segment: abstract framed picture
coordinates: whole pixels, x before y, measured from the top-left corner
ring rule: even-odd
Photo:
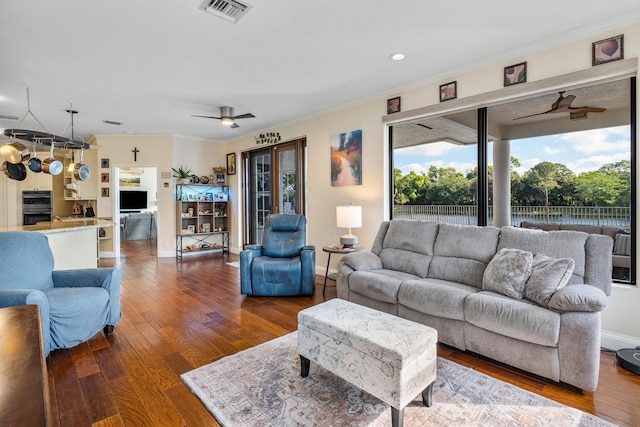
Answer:
[[[527,78],[527,63],[523,62],[515,65],[504,67],[504,87],[512,85],[526,82]]]
[[[592,43],[592,66],[598,65],[609,62],[624,59],[623,35],[619,35],[614,37]]]
[[[331,156],[331,186],[338,186],[362,185],[362,129],[330,136]]]
[[[439,96],[440,102],[451,100],[457,98],[457,81],[447,83],[439,86]]]
[[[401,99],[400,97],[396,97],[387,100],[387,114],[391,114],[396,113],[401,111]]]
[[[101,197],[109,197],[109,187],[102,187],[101,190]]]

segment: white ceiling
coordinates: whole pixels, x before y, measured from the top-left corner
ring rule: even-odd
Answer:
[[[3,65],[0,69],[0,115],[23,116],[27,110],[26,87],[30,88],[31,110],[49,132],[70,136],[68,108],[71,102],[79,113],[73,118],[76,139],[94,134],[171,134],[222,142],[277,127],[291,121],[377,97],[391,96],[418,83],[443,80],[460,72],[493,63],[521,61],[529,53],[597,35],[640,20],[638,0],[617,0],[613,2],[574,0],[539,0],[526,6],[512,1],[463,1],[433,2],[421,0],[354,0],[346,1],[246,0],[254,7],[235,25],[200,10],[201,0],[4,1],[0,10]],[[234,106],[236,114],[253,113],[257,118],[238,120],[239,128],[231,129],[214,120],[194,117],[190,115],[219,115],[219,106]],[[43,130],[30,115],[19,127],[18,121],[0,119],[0,127]],[[399,50],[407,55],[405,61],[391,62],[388,55]],[[121,126],[105,124],[103,120],[122,122]]]

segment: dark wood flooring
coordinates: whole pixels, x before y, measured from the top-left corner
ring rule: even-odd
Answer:
[[[54,426],[217,426],[216,421],[179,378],[180,374],[213,361],[296,330],[298,311],[336,296],[335,287],[330,287],[323,298],[321,285],[317,285],[315,297],[306,298],[274,298],[246,297],[239,294],[239,269],[227,265],[228,257],[217,254],[186,257],[183,261],[155,257],[155,241],[123,241],[121,264],[123,270],[122,301],[123,318],[112,335],[106,337],[100,332],[88,342],[71,349],[53,351],[47,359]],[[599,387],[596,393],[584,392],[535,377],[483,358],[442,345],[438,351],[441,356],[567,405],[575,407],[621,425],[640,426],[640,377],[615,365],[615,354],[603,350]],[[114,260],[101,260],[101,266],[114,266]]]

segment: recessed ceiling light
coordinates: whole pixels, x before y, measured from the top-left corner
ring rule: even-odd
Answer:
[[[398,61],[405,59],[405,54],[401,52],[395,52],[397,53],[392,53],[389,57],[391,60]]]

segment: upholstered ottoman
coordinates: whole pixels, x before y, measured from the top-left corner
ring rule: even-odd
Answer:
[[[437,360],[437,331],[424,325],[340,299],[335,299],[298,312],[298,349],[300,356],[302,377],[308,377],[311,361],[380,399],[392,407],[392,426],[403,426],[404,407],[422,392],[423,405],[431,406],[432,385],[436,378]]]

